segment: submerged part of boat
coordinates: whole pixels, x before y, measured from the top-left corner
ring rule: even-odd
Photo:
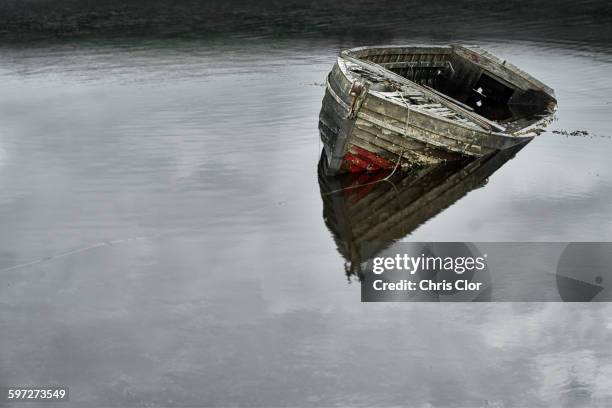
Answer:
[[[346,259],[345,270],[348,277],[355,276],[361,279],[361,265],[413,231],[419,226],[445,209],[474,189],[484,186],[491,175],[515,155],[527,143],[522,143],[505,150],[476,159],[467,159],[447,162],[406,171],[383,170],[376,172],[351,173],[332,176],[328,174],[328,159],[325,152],[321,156],[318,169],[319,186],[323,202],[323,215],[326,225],[334,237],[339,253]]]
[[[328,161],[327,173],[356,172],[434,164],[469,157],[480,157],[527,142],[541,131],[556,107],[556,100],[552,89],[518,68],[477,47],[450,45],[446,46],[402,46],[354,48],[341,53],[327,79],[326,90],[320,115],[319,128]]]

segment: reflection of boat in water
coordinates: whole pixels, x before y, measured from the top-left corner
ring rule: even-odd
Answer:
[[[374,173],[351,173],[338,176],[327,176],[327,160],[323,152],[318,169],[320,188],[324,206],[323,215],[327,226],[334,236],[338,250],[346,260],[346,272],[348,277],[355,276],[361,278],[361,265],[396,241],[409,234],[420,225],[445,209],[469,192],[486,184],[488,177],[514,156],[525,144],[474,160],[454,161],[412,170],[407,172],[401,171],[385,170]]]

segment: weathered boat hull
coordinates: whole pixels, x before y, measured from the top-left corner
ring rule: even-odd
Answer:
[[[520,132],[515,129],[511,132],[474,112],[472,108],[434,90],[439,87],[456,95],[469,91],[452,88],[461,86],[440,74],[445,63],[456,73],[459,69],[469,70],[461,65],[462,61],[469,60],[474,72],[447,75],[473,76],[470,86],[482,83],[482,76],[493,77],[492,66],[496,78],[515,87],[512,96],[519,105],[549,105],[555,103],[551,91],[520,70],[507,64],[502,65],[487,52],[474,53],[462,46],[442,47],[385,47],[352,49],[346,54],[341,54],[327,78],[326,89],[319,120],[319,128],[328,161],[328,173],[369,171],[432,164],[469,157],[481,157],[531,140],[536,133]]]

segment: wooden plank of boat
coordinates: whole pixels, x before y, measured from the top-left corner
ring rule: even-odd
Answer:
[[[447,68],[451,64],[447,61],[432,61],[434,62],[426,61],[402,61],[400,62],[393,62],[379,63],[378,65],[382,66],[387,69],[420,68],[432,68],[436,69]]]
[[[461,154],[470,155],[475,155],[480,154],[481,147],[476,145],[463,142],[459,140],[446,138],[442,139],[442,135],[437,134],[428,129],[420,128],[418,132],[410,132],[410,137],[427,144]],[[380,129],[390,131],[398,135],[407,135],[407,129],[391,124],[387,121],[379,119],[362,110],[358,114],[358,118],[364,119],[364,123],[378,126]]]
[[[402,127],[406,127],[406,118],[412,111],[416,115],[411,115],[413,119],[417,119],[417,114],[426,115],[429,120],[426,120],[434,127],[424,127],[412,120],[409,126],[427,133],[431,132],[434,128],[438,127],[447,135],[449,128],[445,125],[450,124],[459,125],[464,127],[463,132],[469,132],[470,139],[474,136],[474,132],[479,132],[484,129],[476,123],[460,116],[453,116],[448,119],[424,110],[420,108],[423,104],[406,104],[406,101],[398,98],[389,98],[375,91],[370,91],[370,94],[383,100],[384,102],[389,101],[394,103],[380,105],[378,109],[374,107],[370,109],[383,116],[380,120],[389,121],[397,126]],[[372,103],[367,99],[361,109],[366,109]],[[463,139],[458,133],[456,137]],[[410,131],[410,129],[406,129],[404,133]],[[454,112],[452,112],[456,115],[461,115]],[[446,119],[447,123],[443,123]],[[423,122],[423,120],[418,121]]]

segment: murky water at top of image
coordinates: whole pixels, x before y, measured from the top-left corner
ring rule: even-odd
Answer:
[[[570,44],[580,47],[608,47],[611,32],[612,8],[609,2],[598,0],[541,0],[536,3],[517,0],[461,1],[431,0],[426,3],[398,3],[394,1],[360,0],[331,2],[319,0],[263,0],[256,2],[241,0],[211,1],[183,0],[109,0],[102,2],[87,0],[5,0],[0,7],[0,41],[39,41],[46,38],[61,39],[79,37],[98,39],[130,36],[143,38],[230,36],[248,39],[285,38],[337,39],[378,44],[396,38],[409,38],[422,37],[447,41],[458,38],[533,40]]]
[[[358,284],[346,282],[344,259],[325,223],[317,170],[321,148],[316,125],[326,76],[340,48],[361,44],[353,39],[215,39],[69,41],[0,49],[0,333],[0,384],[66,384],[73,406],[145,405],[160,406],[329,406],[333,405],[384,406],[607,406],[612,402],[611,320],[609,306],[585,304],[360,304]],[[609,210],[612,198],[611,129],[612,53],[599,45],[491,39],[479,34],[462,37],[447,33],[454,40],[475,42],[509,60],[555,89],[560,106],[551,126],[477,188],[406,233],[407,240],[532,241],[611,240],[612,226]],[[425,32],[419,38],[394,36],[387,43],[429,42]],[[553,131],[587,130],[588,136],[556,135]]]

